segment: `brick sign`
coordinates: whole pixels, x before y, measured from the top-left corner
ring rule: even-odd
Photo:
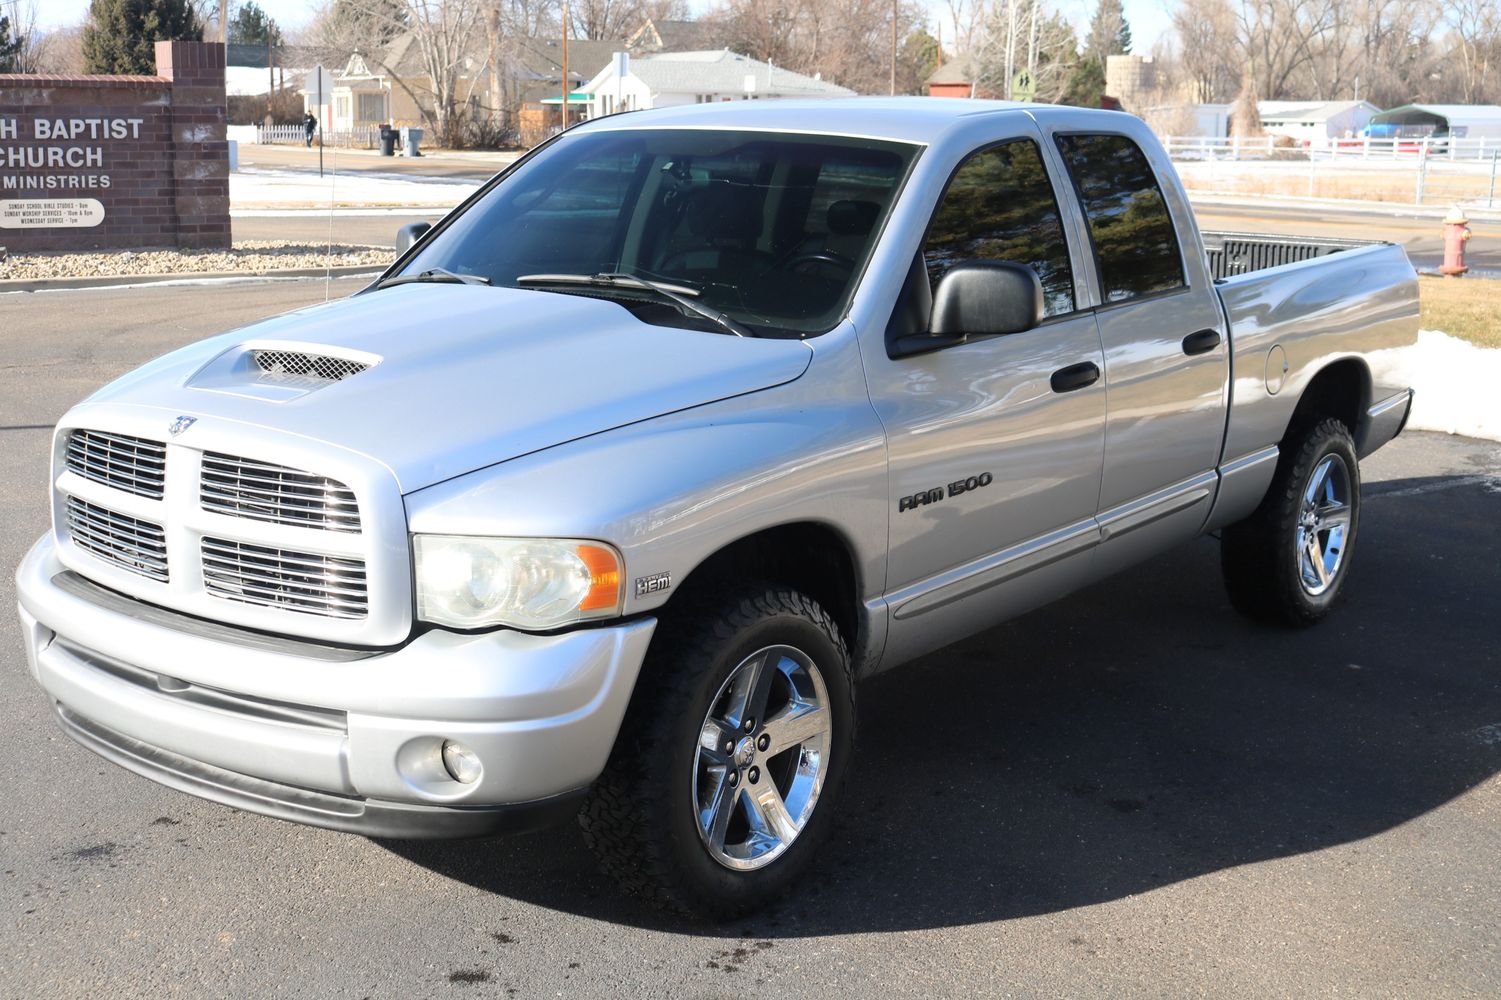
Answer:
[[[158,42],[156,46],[157,77],[0,75],[0,245],[14,251],[162,247],[227,247],[230,243],[223,45],[214,43]]]

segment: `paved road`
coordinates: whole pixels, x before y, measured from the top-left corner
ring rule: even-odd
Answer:
[[[1249,203],[1239,206],[1201,204],[1196,206],[1196,216],[1203,229],[1309,236],[1324,236],[1396,242],[1402,244],[1416,267],[1424,271],[1436,271],[1443,258],[1442,225],[1436,220],[1407,218],[1376,211],[1305,209],[1269,207]],[[1491,277],[1501,277],[1501,223],[1476,221],[1471,224],[1473,235],[1467,250],[1470,267]]]
[[[43,697],[27,678],[13,616],[0,613],[0,997],[649,997],[1354,996],[1501,996],[1501,777],[1501,655],[1494,635],[1501,594],[1501,445],[1414,433],[1363,464],[1368,500],[1348,600],[1331,622],[1299,634],[1250,627],[1229,610],[1217,579],[1215,543],[1205,540],[862,687],[862,751],[834,843],[801,893],[760,918],[714,930],[666,924],[613,894],[571,829],[473,844],[379,843],[245,815],[161,788],[92,757],[55,731]],[[10,567],[47,524],[44,472],[49,426],[75,398],[157,352],[260,315],[324,297],[319,282],[6,295],[0,302],[0,564]]]

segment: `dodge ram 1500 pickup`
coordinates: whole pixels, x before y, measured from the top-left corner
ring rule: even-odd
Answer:
[[[156,782],[246,810],[351,833],[401,838],[470,836],[574,814],[605,868],[650,902],[710,918],[744,912],[792,885],[828,832],[854,748],[856,684],[1199,535],[1217,533],[1230,601],[1242,613],[1299,627],[1324,617],[1348,580],[1360,523],[1360,459],[1401,432],[1412,392],[1372,371],[1365,356],[1416,341],[1415,273],[1397,246],[1202,233],[1164,151],[1139,119],[1122,113],[970,101],[858,99],[709,105],[608,116],[576,126],[533,150],[432,227],[406,227],[390,271],[357,294],[186,347],[124,376],[67,412],[56,429],[50,482],[54,525],[17,570],[29,665],[69,737]]]

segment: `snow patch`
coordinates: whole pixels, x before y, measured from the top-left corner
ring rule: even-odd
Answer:
[[[1411,386],[1417,392],[1407,429],[1433,431],[1501,441],[1501,353],[1501,349],[1482,348],[1439,331],[1420,330],[1416,345],[1374,352],[1367,358],[1378,383]]]

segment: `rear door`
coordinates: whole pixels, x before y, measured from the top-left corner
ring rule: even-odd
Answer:
[[[898,661],[1064,593],[1086,578],[1097,531],[1094,521],[1100,482],[1106,408],[1100,374],[1104,361],[1092,313],[1081,304],[1075,277],[1083,261],[1058,206],[1054,185],[1063,179],[1045,155],[1035,126],[1017,116],[1006,131],[959,159],[937,204],[892,322],[926,329],[932,290],[949,267],[964,259],[1009,260],[1032,265],[1044,284],[1045,320],[1033,330],[1002,336],[979,337],[927,354],[892,358],[889,350],[866,361],[872,400],[889,434],[890,544],[887,599],[893,611],[887,655]]]
[[[1225,425],[1228,385],[1228,345],[1224,320],[1187,204],[1176,184],[1160,184],[1158,172],[1172,170],[1168,163],[1153,164],[1146,153],[1160,148],[1145,138],[1140,142],[1124,131],[1052,132],[1053,144],[1069,176],[1088,231],[1097,320],[1104,353],[1108,411],[1099,511],[1102,541],[1096,571],[1105,574],[1198,533],[1212,504]]]

